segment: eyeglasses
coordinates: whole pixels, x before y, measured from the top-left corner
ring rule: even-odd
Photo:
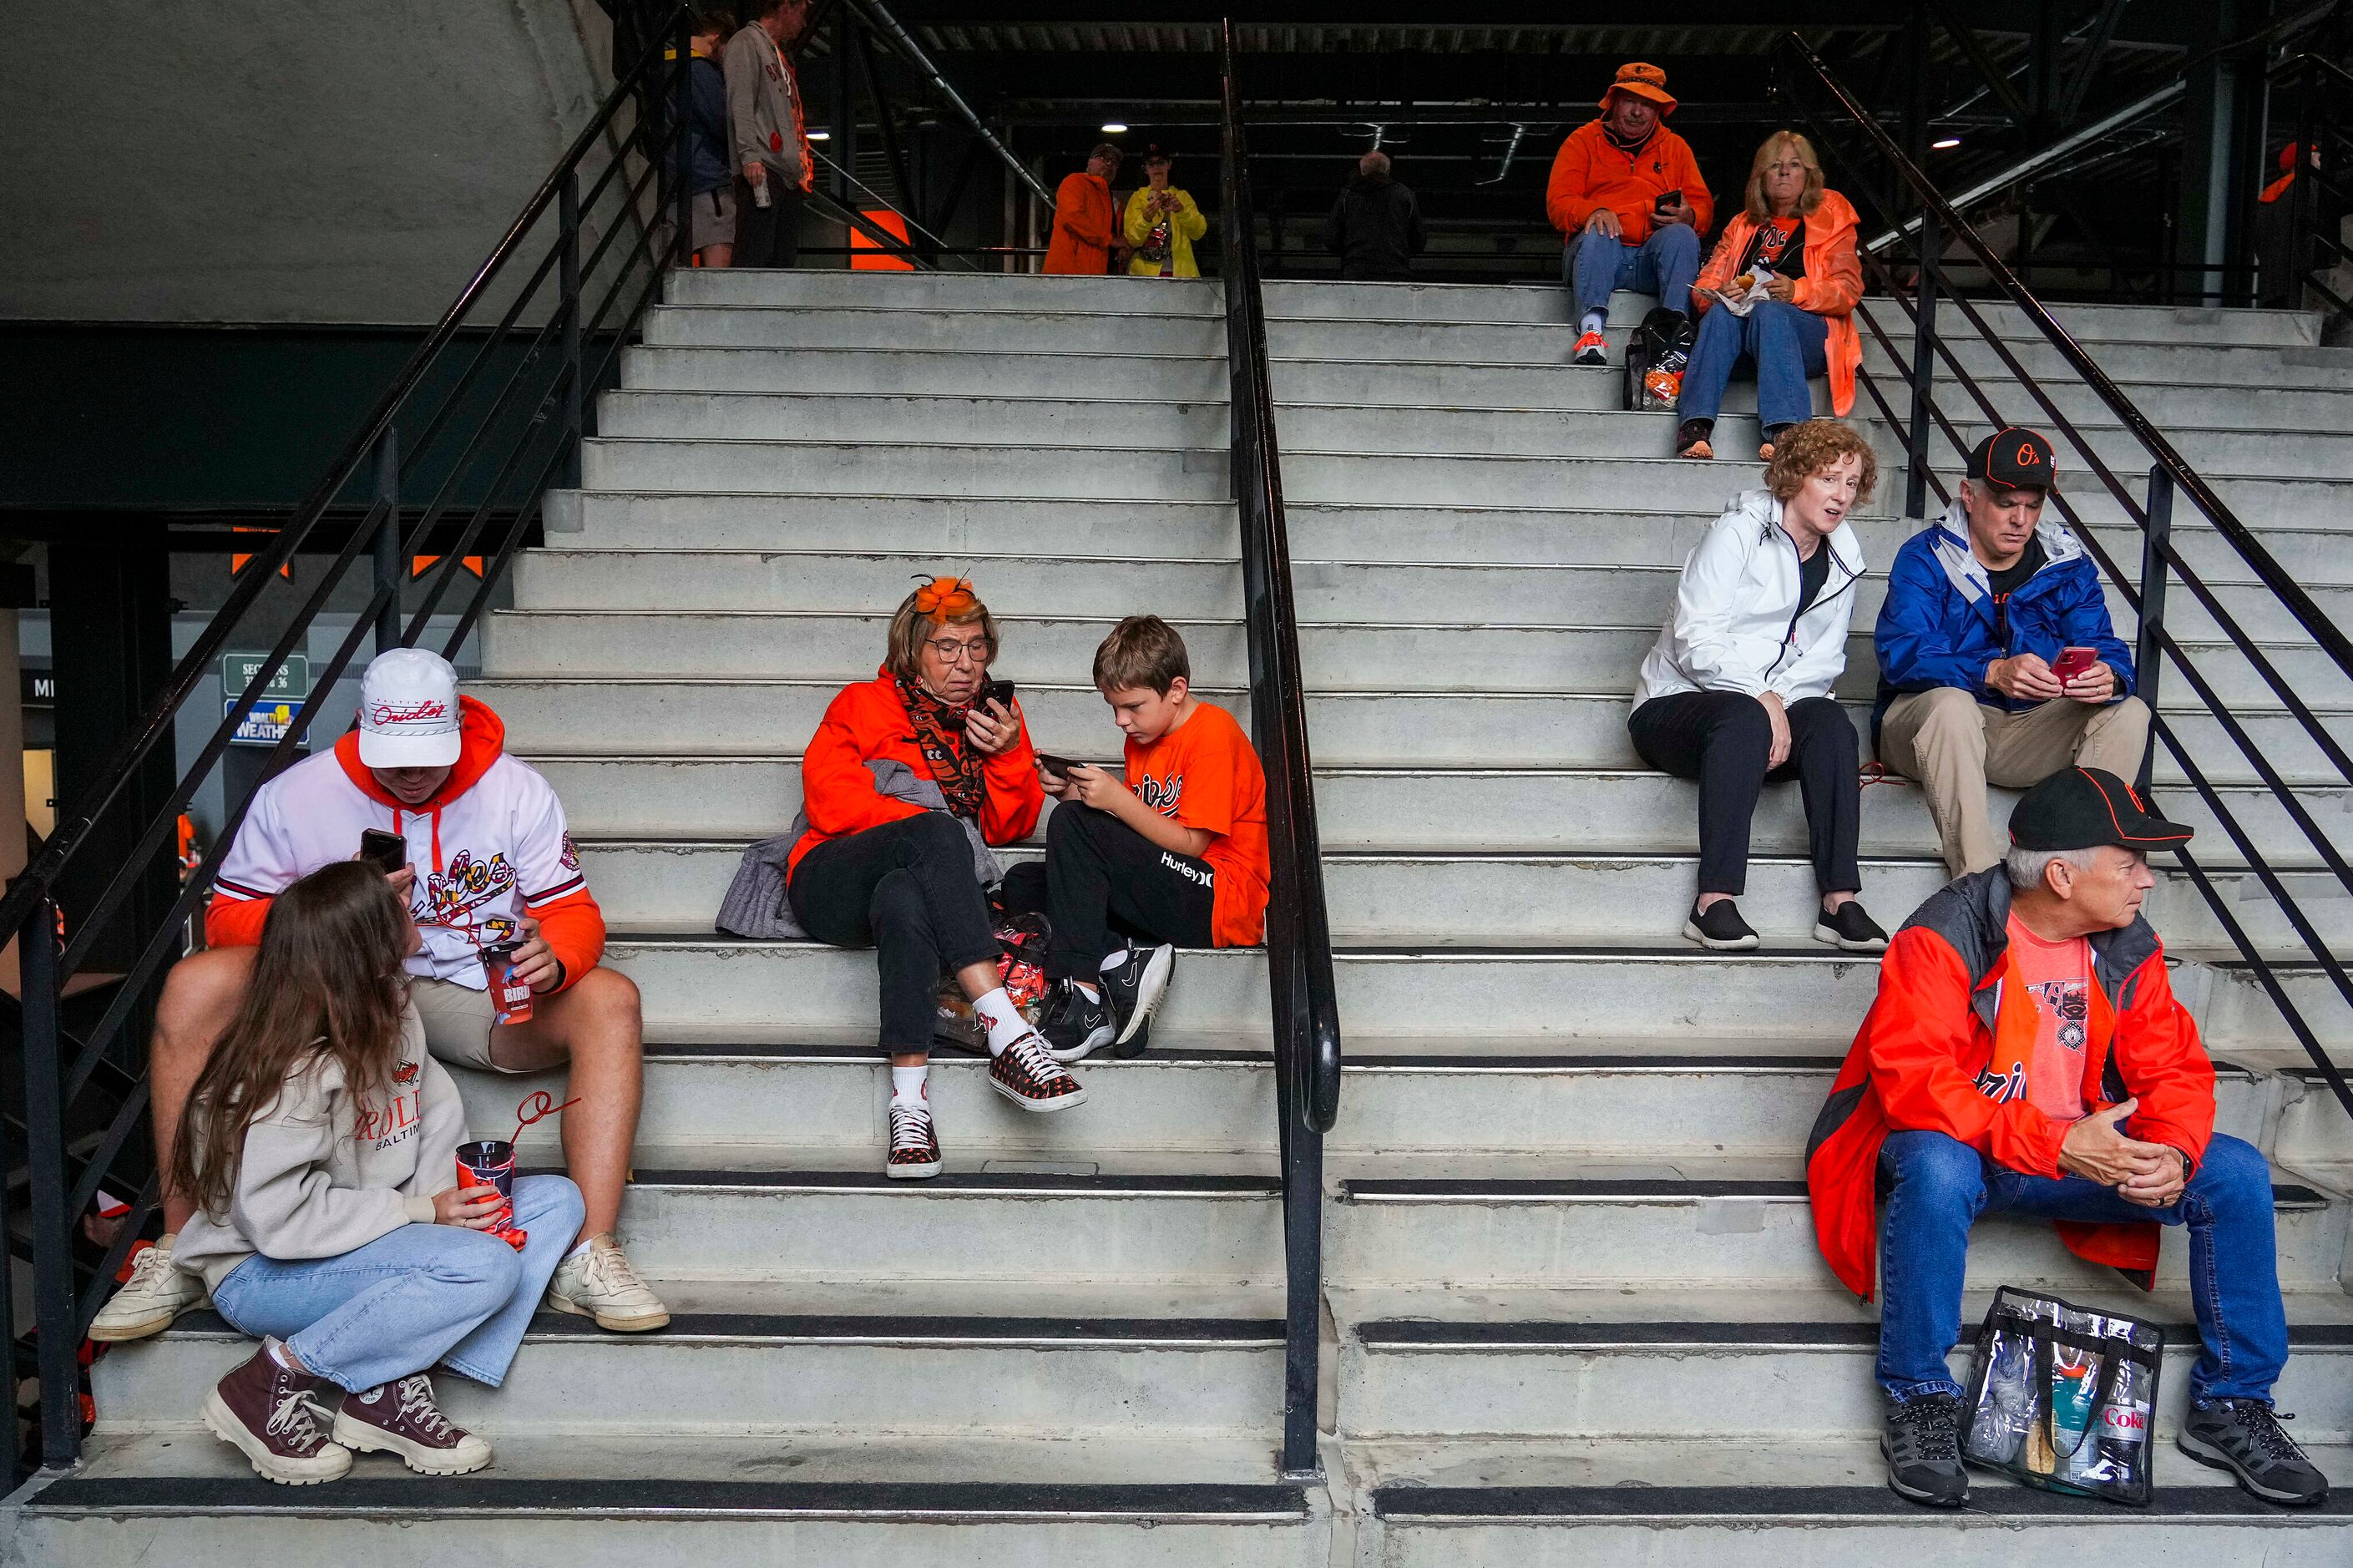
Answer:
[[[987,656],[987,642],[985,637],[968,640],[947,638],[928,639],[926,645],[944,664],[952,665],[967,662],[985,665]]]

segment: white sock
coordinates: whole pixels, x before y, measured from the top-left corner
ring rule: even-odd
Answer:
[[[1580,332],[1600,331],[1605,328],[1607,321],[1607,310],[1594,309],[1584,312],[1580,321]]]
[[[1099,963],[1099,972],[1108,973],[1128,962],[1133,952],[1132,947],[1123,946],[1105,956]]]
[[[892,1103],[895,1106],[921,1107],[926,1105],[928,1064],[908,1067],[893,1065],[891,1070],[892,1089]]]
[[[568,1262],[589,1253],[592,1249],[593,1238],[583,1237],[560,1259],[559,1263]]]
[[[297,1365],[283,1342],[273,1339],[267,1342],[267,1349],[271,1360],[280,1368],[291,1372],[300,1372],[304,1370]]]
[[[1101,992],[1097,984],[1071,977],[1069,983],[1083,993],[1091,1002],[1101,1002]]]
[[[973,1001],[974,1011],[983,1021],[987,1029],[988,1048],[992,1057],[999,1055],[1015,1040],[1029,1031],[1029,1026],[1020,1014],[1005,988],[999,986]]]

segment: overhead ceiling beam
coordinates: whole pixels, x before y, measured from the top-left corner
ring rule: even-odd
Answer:
[[[2085,49],[2068,86],[2057,117],[2062,127],[2070,124],[2078,117],[2089,88],[2100,71],[2118,22],[2129,0],[2105,0],[2089,35]]]
[[[1972,29],[1956,16],[1948,0],[1927,0],[1931,9],[1944,29],[1987,85],[2000,100],[2017,125],[2027,125],[2032,117],[2028,106],[2010,81],[2009,75],[1989,55]]]

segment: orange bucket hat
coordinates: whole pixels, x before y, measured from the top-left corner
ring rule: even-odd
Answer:
[[[1662,68],[1644,62],[1630,62],[1620,67],[1610,88],[1597,106],[1605,110],[1609,108],[1610,94],[1621,91],[1649,100],[1660,105],[1662,114],[1672,113],[1678,102],[1666,89],[1666,75]]]

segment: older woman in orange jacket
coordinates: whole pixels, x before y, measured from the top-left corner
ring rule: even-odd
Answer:
[[[1754,158],[1743,210],[1730,220],[1692,292],[1702,322],[1682,383],[1676,452],[1683,457],[1711,458],[1714,423],[1730,376],[1745,363],[1754,364],[1764,438],[1759,459],[1770,461],[1778,432],[1814,415],[1808,378],[1828,375],[1834,414],[1844,416],[1852,408],[1861,353],[1852,312],[1862,291],[1856,240],[1859,217],[1847,199],[1825,188],[1820,161],[1806,136],[1785,129],[1767,137]]]

